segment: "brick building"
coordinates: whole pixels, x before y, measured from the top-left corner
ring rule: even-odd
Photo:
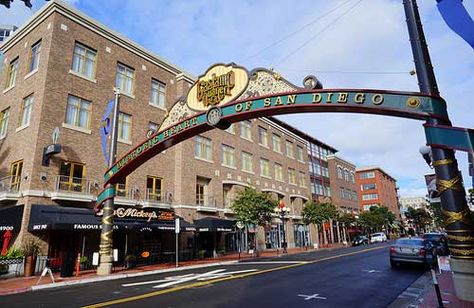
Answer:
[[[43,254],[60,259],[67,253],[90,256],[99,249],[100,218],[95,216],[92,210],[106,167],[101,148],[101,118],[116,86],[121,89],[118,146],[118,158],[158,127],[177,98],[183,96],[194,81],[193,77],[178,67],[105,27],[67,4],[51,1],[0,46],[5,58],[5,65],[0,80],[0,230],[12,230],[16,246],[28,237],[35,236],[43,242]],[[250,237],[257,236],[260,249],[281,247],[283,224],[276,216],[267,228],[251,228],[244,234],[235,228],[230,203],[238,191],[247,187],[254,187],[284,201],[292,210],[285,229],[290,247],[307,245],[318,241],[316,231],[302,222],[301,210],[305,201],[311,198],[310,168],[305,150],[309,149],[308,142],[290,126],[278,120],[262,118],[233,124],[227,131],[211,131],[176,145],[147,162],[117,185],[116,208],[171,212],[184,220],[180,236],[182,259],[203,251],[211,257],[220,251],[236,251],[239,245],[246,249]],[[174,235],[171,221],[140,221],[116,219],[113,247],[118,250],[119,262],[128,254],[149,251],[156,262],[164,261],[174,249]],[[61,144],[61,152],[52,156],[45,165],[43,151],[53,143],[51,136],[57,128],[60,134],[55,143]],[[324,161],[328,153],[323,151],[320,157]]]
[[[331,180],[330,183],[332,194],[331,198],[334,204],[343,212],[357,214],[359,210],[357,189],[355,179],[356,168],[355,165],[335,155],[330,155],[327,159],[328,162],[329,176]]]
[[[387,207],[391,212],[395,214],[396,219],[400,220],[400,211],[398,202],[398,198],[396,180],[385,171],[379,167],[365,167],[356,169],[356,182],[358,193],[360,210],[365,211],[369,210],[371,206],[381,205]]]

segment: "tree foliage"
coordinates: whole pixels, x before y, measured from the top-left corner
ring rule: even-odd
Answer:
[[[239,192],[233,201],[231,208],[234,212],[238,220],[239,221],[247,225],[253,224],[256,225],[263,226],[271,221],[271,216],[277,204],[275,200],[270,199],[268,195],[257,191],[251,188],[247,188],[244,190]]]
[[[321,224],[325,221],[332,219],[336,219],[338,217],[338,213],[337,209],[335,205],[329,202],[321,203],[316,203],[312,201],[307,201],[304,206],[302,212],[303,219],[306,224]]]
[[[422,230],[420,229],[426,230],[426,226],[431,224],[432,222],[432,218],[429,212],[427,212],[424,208],[420,208],[416,209],[409,207],[405,215],[406,215],[407,219],[411,220],[412,222],[418,230]]]
[[[371,207],[369,211],[366,211],[360,214],[358,224],[362,227],[371,232],[377,231],[381,231],[384,227],[388,230],[395,220],[395,215],[391,212],[386,207],[382,206],[375,206]]]
[[[340,213],[338,218],[336,219],[341,223],[342,223],[347,227],[355,224],[356,222],[356,218],[350,213]]]

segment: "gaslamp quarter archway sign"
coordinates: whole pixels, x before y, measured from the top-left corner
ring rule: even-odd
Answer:
[[[114,185],[154,156],[180,142],[215,128],[226,129],[232,123],[258,117],[294,113],[319,112],[347,112],[386,115],[420,120],[437,119],[444,123],[449,122],[445,101],[441,97],[412,92],[363,89],[322,89],[321,84],[314,76],[307,76],[303,81],[303,87],[298,87],[283,78],[277,73],[260,67],[249,72],[244,68],[233,64],[217,64],[208,69],[204,75],[200,76],[188,92],[187,96],[177,101],[169,111],[159,129],[153,134],[115,162],[104,175],[105,188],[97,197],[97,209],[107,200],[114,198],[115,190]],[[462,130],[449,127],[424,125],[429,145],[442,146],[449,143],[448,147],[471,151],[474,134],[471,130]],[[474,258],[460,249],[456,257],[463,258]],[[453,134],[457,134],[457,144],[447,142]],[[461,183],[451,183],[450,189],[463,188]],[[464,214],[456,222],[468,221]]]

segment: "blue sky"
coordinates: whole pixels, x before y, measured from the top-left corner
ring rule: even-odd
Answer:
[[[209,0],[179,1],[143,0],[110,0],[106,1],[70,0],[71,4],[86,14],[196,76],[201,74],[212,64],[218,62],[234,62],[251,69],[257,67],[272,67],[298,86],[306,75],[314,73],[323,83],[325,88],[371,88],[418,91],[416,76],[407,73],[414,68],[401,0],[334,0],[330,1],[314,0],[262,0],[227,1]],[[382,116],[332,113],[286,115],[279,118],[337,148],[341,156],[359,166],[379,165],[397,179],[401,196],[421,196],[426,194],[423,175],[431,172],[417,151],[425,142],[422,122]],[[472,94],[474,90],[474,50],[446,26],[437,9],[435,0],[423,0],[418,3],[441,95],[446,99],[451,120],[454,126],[474,128],[474,118]],[[0,23],[21,25],[41,6],[48,2],[33,0],[33,10],[24,7],[22,2],[16,0],[9,11],[0,6]],[[466,185],[472,185],[468,175],[466,152],[456,152]],[[474,1],[464,1],[467,10],[474,16]]]

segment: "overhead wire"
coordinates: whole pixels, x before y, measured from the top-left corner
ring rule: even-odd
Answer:
[[[272,65],[272,67],[275,67],[279,65],[284,62],[299,51],[308,44],[332,26],[338,21],[345,16],[363,1],[364,0],[360,0],[357,2],[345,11],[322,29],[314,35],[312,36],[297,48],[278,61],[276,64]]]
[[[308,23],[304,25],[296,30],[286,35],[277,41],[267,46],[255,53],[243,59],[243,63],[244,62],[259,55],[264,52],[274,47],[288,39],[299,32],[320,21],[331,14],[332,13],[353,0],[348,0],[338,5],[332,9],[320,15]]]

